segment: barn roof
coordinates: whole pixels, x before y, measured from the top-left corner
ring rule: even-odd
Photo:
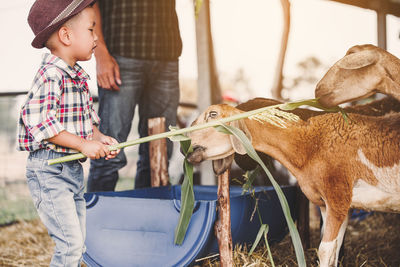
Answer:
[[[400,17],[400,0],[330,0],[337,2],[355,6],[367,9],[370,9],[381,13],[390,14],[395,16]]]

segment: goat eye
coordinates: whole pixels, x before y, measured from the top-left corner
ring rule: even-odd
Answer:
[[[216,118],[218,114],[216,111],[210,111],[209,116],[209,118]]]

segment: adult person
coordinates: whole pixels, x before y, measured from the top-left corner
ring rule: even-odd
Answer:
[[[154,117],[165,117],[166,127],[176,124],[176,116],[179,99],[178,59],[181,53],[182,45],[174,0],[100,0],[93,6],[97,16],[96,30],[98,37],[98,41],[95,55],[97,66],[97,76],[99,88],[99,115],[101,119],[99,130],[104,134],[114,137],[119,142],[125,142],[129,134],[136,106],[138,106],[139,116],[138,132],[141,138],[148,135],[147,119]],[[121,151],[116,158],[107,161],[103,159],[91,160],[87,191],[114,191],[118,178],[118,171],[128,163],[125,153]],[[139,145],[139,155],[135,180],[135,188],[150,187],[149,143]],[[168,139],[167,143],[168,157],[172,155],[172,144]]]

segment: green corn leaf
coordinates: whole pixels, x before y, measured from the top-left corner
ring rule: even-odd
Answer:
[[[272,255],[268,241],[267,237],[269,229],[269,228],[268,224],[264,232],[264,238],[266,246],[267,246],[268,256],[270,260],[272,267],[275,267],[274,261]]]
[[[217,131],[225,134],[231,134],[231,133],[227,128],[222,125],[218,125],[214,127]]]
[[[175,134],[177,135],[168,136],[169,139],[174,142],[175,141],[179,141],[179,142],[183,141],[187,141],[191,139],[190,138],[183,134]],[[173,132],[174,131],[179,130],[179,128],[174,126],[169,126],[169,129],[172,134]],[[190,145],[190,142],[189,143]]]
[[[251,254],[252,254],[259,243],[264,234],[264,233],[267,229],[268,232],[268,225],[266,224],[262,224],[259,230],[255,240],[250,250],[248,255],[251,256]]]
[[[180,246],[183,242],[193,213],[194,203],[193,178],[193,165],[191,164],[185,159],[184,162],[184,180],[181,187],[181,207],[179,220],[175,230],[175,234],[174,243]],[[189,140],[185,140],[180,142],[183,153],[186,155],[192,151],[191,143],[189,138]]]
[[[306,99],[308,100],[304,100],[286,103],[281,105],[279,108],[286,111],[293,110],[300,107],[301,106],[305,105],[314,107],[325,111],[332,112],[338,112],[342,109],[338,106],[330,108],[327,108],[323,106],[319,103],[317,99]]]
[[[242,190],[242,195],[246,193],[247,192],[249,192],[252,187],[252,185],[255,179],[260,172],[260,169],[258,165],[253,171],[247,171],[244,176],[246,181],[244,185],[243,183]]]
[[[248,255],[250,256],[254,251],[263,236],[266,246],[267,246],[268,256],[270,260],[272,267],[276,267],[275,266],[272,255],[267,238],[269,230],[269,226],[266,224],[262,224],[257,235],[255,242],[254,242],[250,251]]]
[[[183,153],[184,153],[185,156],[189,153],[193,152],[193,148],[191,146],[191,139],[189,138],[190,139],[180,141],[180,145]]]
[[[260,165],[263,169],[267,175],[273,186],[278,196],[284,215],[286,219],[291,236],[292,242],[294,246],[297,260],[299,267],[306,267],[304,252],[299,234],[290,213],[290,209],[288,203],[282,190],[278,184],[274,179],[271,174],[254,149],[250,141],[242,131],[238,128],[223,124],[223,126],[227,129],[241,141],[248,155]]]
[[[318,109],[323,110],[329,112],[340,112],[347,124],[348,122],[348,116],[344,109],[338,106],[336,106],[331,108],[327,108],[323,106],[319,103],[318,99],[309,99],[305,100],[286,103],[281,105],[279,108],[283,110],[288,111],[293,110],[300,107],[301,106],[305,105],[317,108]]]
[[[174,142],[175,141],[179,141],[179,142],[183,141],[187,141],[191,139],[190,138],[182,134],[178,134],[176,135],[171,136],[167,137],[172,141]]]

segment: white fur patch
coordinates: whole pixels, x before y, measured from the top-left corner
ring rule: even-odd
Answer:
[[[359,159],[368,169],[372,171],[378,182],[377,186],[373,186],[361,179],[357,180],[353,188],[352,207],[361,209],[372,210],[396,212],[400,212],[400,164],[396,164],[390,167],[386,167],[380,168],[376,166],[367,159],[360,148],[358,152]]]
[[[338,234],[337,241],[338,246],[337,244],[336,255],[336,259],[335,261],[337,265],[339,258],[339,254],[341,246],[342,246],[343,240],[348,223],[348,217],[347,215],[341,226]]]
[[[377,186],[381,189],[387,192],[400,193],[400,165],[399,163],[392,165],[394,166],[380,168],[376,166],[368,160],[360,148],[358,152],[359,159],[367,168],[371,170],[376,178],[379,182]]]
[[[353,188],[353,192],[352,201],[351,207],[354,208],[387,212],[400,212],[400,195],[397,193],[392,193],[386,192],[378,188],[371,185],[360,179],[356,183]]]
[[[329,242],[321,242],[318,250],[318,254],[320,262],[320,267],[322,267],[337,266],[336,253],[337,255],[336,250],[338,250],[337,241],[337,239],[335,239]]]

